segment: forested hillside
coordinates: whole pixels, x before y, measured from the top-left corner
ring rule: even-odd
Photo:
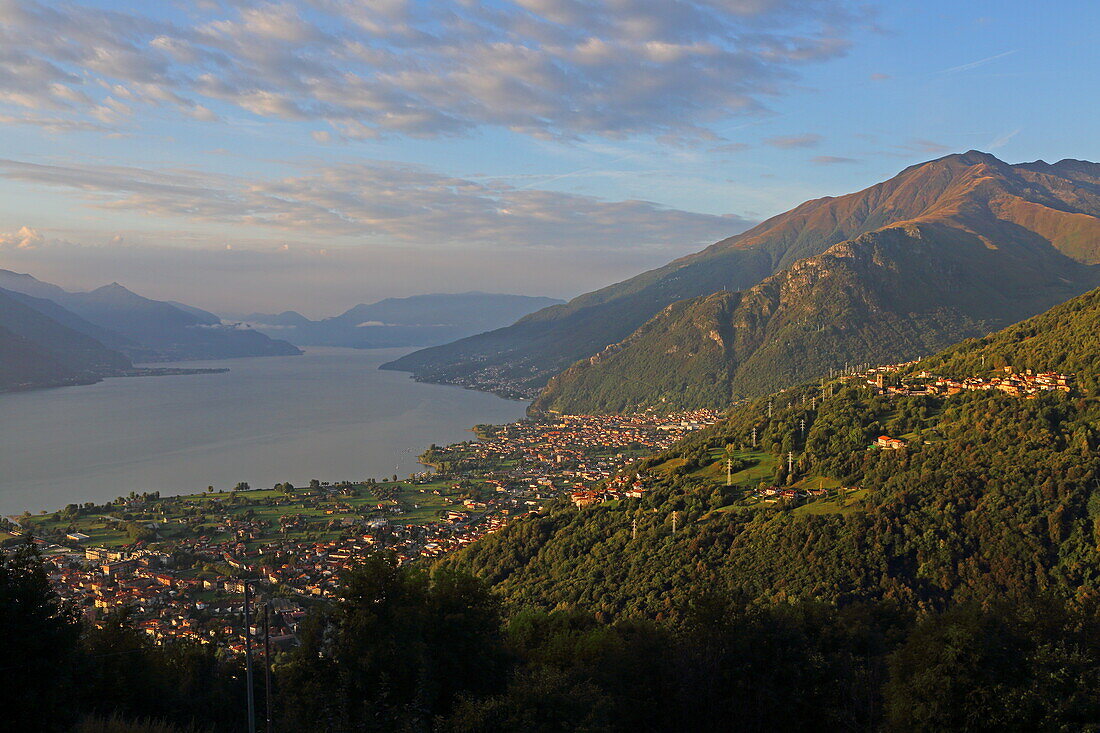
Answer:
[[[913,371],[951,372],[958,376],[997,373],[1005,363],[1074,374],[1077,382],[1071,393],[1053,391],[1028,399],[993,390],[938,396],[893,396],[879,393],[858,379],[792,389],[738,407],[722,423],[635,467],[650,488],[644,497],[579,510],[564,502],[545,514],[529,517],[459,554],[452,564],[488,579],[507,600],[518,605],[594,607],[616,616],[675,615],[703,589],[767,604],[806,597],[827,602],[891,601],[913,609],[944,608],[963,601],[1051,594],[1070,600],[1094,597],[1100,589],[1100,400],[1096,394],[1100,292],[1093,292],[986,339],[968,342],[912,367]],[[751,498],[761,486],[825,490],[805,503],[778,499],[773,503]],[[882,450],[870,446],[882,433],[904,439],[904,450]],[[724,486],[726,458],[736,460],[733,486]],[[678,513],[679,531],[672,533],[673,513]]]

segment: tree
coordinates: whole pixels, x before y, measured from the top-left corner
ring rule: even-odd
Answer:
[[[500,610],[497,602],[477,579],[461,574],[441,571],[434,574],[399,566],[392,555],[374,554],[342,575],[339,601],[329,610],[315,616],[302,628],[302,644],[279,674],[286,729],[374,729],[401,722],[413,728],[426,727],[433,716],[447,712],[462,694],[485,694],[502,686],[505,660],[500,634]]]
[[[4,662],[0,666],[0,684],[9,698],[4,710],[4,726],[11,730],[68,730],[76,711],[68,703],[73,681],[71,675],[79,628],[75,609],[62,601],[52,589],[33,545],[25,544],[0,560],[0,636],[5,642]]]

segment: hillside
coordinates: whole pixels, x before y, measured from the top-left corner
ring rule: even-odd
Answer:
[[[765,604],[810,599],[831,603],[886,602],[924,611],[984,597],[1009,599],[1044,594],[1083,602],[1100,594],[1100,486],[1098,365],[1100,361],[1100,289],[994,335],[955,346],[909,369],[967,376],[1003,375],[1002,364],[1045,370],[1057,367],[1076,378],[1071,393],[1051,390],[1030,399],[989,390],[937,395],[881,395],[861,380],[842,380],[787,390],[734,409],[725,420],[634,468],[649,489],[643,499],[623,499],[580,510],[563,500],[539,516],[525,518],[463,551],[450,564],[487,578],[510,604],[548,608],[578,607],[619,616],[677,615],[703,592]],[[760,493],[769,485],[800,490],[822,488],[823,496],[789,500]],[[905,440],[901,451],[868,447],[882,433]],[[733,486],[724,485],[726,457],[749,469],[733,474]],[[679,512],[680,532],[671,534],[672,512]]]
[[[532,312],[562,302],[554,298],[471,292],[458,294],[433,294],[386,299],[370,304],[360,304],[339,315],[314,322],[293,311],[276,314],[253,314],[243,319],[253,328],[274,337],[282,338],[301,346],[314,345],[370,348],[436,345],[507,325]]]
[[[849,195],[812,200],[700,252],[618,284],[578,297],[569,303],[534,313],[513,325],[444,346],[418,351],[386,366],[411,371],[418,380],[456,383],[511,395],[533,395],[551,376],[627,337],[671,303],[727,290],[746,290],[802,259],[822,254],[831,247],[864,234],[907,222],[941,226],[1011,253],[1021,248],[1052,250],[1086,267],[1100,263],[1100,189],[1096,164],[1069,160],[1053,164],[1041,162],[1010,165],[984,153],[969,151],[907,168],[892,179]]]
[[[0,391],[14,389],[96,381],[101,376],[129,368],[131,364],[123,355],[106,347],[94,339],[37,310],[25,301],[26,297],[0,289]],[[70,320],[78,318],[69,314]]]
[[[812,379],[849,364],[897,362],[917,358],[969,337],[980,336],[1038,313],[1100,283],[1099,268],[1072,260],[1050,246],[989,247],[978,235],[945,224],[920,222],[885,228],[836,245],[820,256],[804,259],[746,292],[716,294],[673,304],[621,343],[553,378],[534,404],[533,409],[575,413],[622,411],[654,404],[671,408],[719,407]]]
[[[137,361],[165,361],[195,359],[216,359],[251,356],[288,355],[302,353],[287,342],[272,339],[256,331],[224,325],[214,315],[196,308],[145,298],[115,282],[89,292],[73,293],[25,274],[0,270],[0,287],[49,302],[40,307],[58,306],[81,319],[71,324],[73,328],[118,350]]]

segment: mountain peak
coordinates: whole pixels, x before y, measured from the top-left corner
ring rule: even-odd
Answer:
[[[131,299],[142,297],[117,282],[113,282],[109,284],[102,286],[87,293],[92,296],[107,297],[118,299],[122,298]]]

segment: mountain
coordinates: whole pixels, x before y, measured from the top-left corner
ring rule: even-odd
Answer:
[[[862,379],[840,379],[793,388],[734,408],[721,422],[628,469],[647,487],[642,499],[623,499],[580,510],[564,499],[468,547],[447,564],[485,577],[511,607],[597,609],[616,618],[686,613],[700,597],[733,598],[748,604],[788,604],[801,600],[840,605],[879,602],[920,612],[983,599],[1012,600],[1035,595],[1086,603],[1100,592],[1100,376],[1100,290],[1095,290],[995,334],[964,342],[909,367],[907,373],[990,379],[1011,366],[1017,372],[1058,370],[1072,377],[1070,393],[1055,390],[1024,398],[993,389],[947,394],[882,395]],[[772,487],[822,490],[826,497],[788,500],[760,492]],[[899,451],[870,447],[883,433],[906,441]],[[673,512],[678,512],[680,530],[673,536],[668,525]],[[726,459],[736,464],[729,486],[726,480]]]
[[[93,338],[71,327],[81,319],[67,313],[51,302],[0,289],[0,391],[21,388],[92,382],[102,376],[130,368],[131,362],[119,352],[111,350]],[[46,312],[35,309],[35,304],[41,305]],[[46,313],[60,316],[55,319]]]
[[[512,326],[406,356],[385,366],[410,371],[420,380],[459,383],[512,395],[530,395],[555,375],[581,359],[630,348],[638,355],[668,318],[721,333],[721,323],[698,321],[699,308],[720,308],[717,302],[682,305],[665,314],[663,310],[677,301],[713,295],[723,290],[750,292],[737,298],[763,304],[770,298],[789,318],[814,296],[785,291],[803,281],[781,274],[800,261],[830,252],[831,258],[811,264],[803,273],[838,283],[863,268],[881,276],[904,261],[897,238],[921,243],[929,261],[918,276],[934,278],[935,267],[951,267],[956,283],[988,293],[993,275],[1004,273],[1026,291],[1028,267],[1039,266],[1033,285],[1048,295],[1031,299],[1030,308],[987,309],[980,302],[952,303],[953,311],[938,315],[932,298],[920,305],[898,342],[913,349],[945,346],[950,339],[1026,316],[1095,284],[1094,267],[1100,259],[1100,165],[1076,160],[1009,165],[986,153],[971,151],[912,166],[891,179],[854,194],[811,200],[754,228],[666,266],[527,317]],[[693,371],[730,382],[729,395],[739,380],[738,370],[704,355],[710,366],[686,365],[681,356],[694,351],[680,347],[666,364],[651,353],[637,376],[635,394],[595,399],[595,403],[641,403],[645,373],[670,372],[670,379],[651,386],[646,399],[677,394]],[[759,346],[793,325],[781,321],[753,325],[756,330],[733,356],[737,363],[749,359]],[[873,310],[894,297],[882,291],[884,283],[860,283],[865,306]],[[858,341],[831,347],[830,362],[844,356],[864,362]],[[540,404],[581,404],[584,400],[561,397],[561,382]],[[946,319],[928,339],[915,334],[921,321]],[[699,334],[671,334],[665,348],[699,341]],[[900,258],[893,263],[858,263],[870,251]],[[761,355],[756,357],[765,370],[789,368]],[[584,387],[611,392],[586,373]],[[788,352],[812,347],[815,338],[789,345]],[[960,246],[975,257],[965,260],[947,251]],[[885,279],[907,288],[904,271]],[[921,295],[913,292],[900,299],[912,305]],[[827,277],[822,268],[835,267],[843,271]],[[887,319],[908,318],[908,313],[888,313]],[[842,327],[860,329],[866,325],[853,321]]]
[[[279,336],[299,345],[319,345],[364,348],[431,345],[439,344],[506,325],[527,314],[562,301],[544,297],[469,292],[460,294],[433,294],[387,299],[371,304],[360,304],[337,316],[313,322],[293,311],[287,311],[277,315],[253,314],[245,319],[252,327],[273,336]]]
[[[80,319],[69,324],[74,329],[121,351],[131,358],[140,361],[165,361],[195,359],[217,359],[249,356],[288,355],[302,353],[297,348],[283,341],[274,340],[257,331],[222,324],[217,316],[199,309],[145,298],[115,282],[89,292],[68,292],[57,286],[40,281],[29,275],[0,270],[0,287],[50,302],[32,307],[49,310],[51,304]]]
[[[256,329],[261,330],[274,326],[279,327],[291,327],[308,326],[315,323],[301,314],[294,311],[285,311],[279,314],[272,314],[254,313],[244,317],[242,321],[252,324]]]
[[[757,396],[814,378],[849,364],[905,361],[932,353],[964,338],[980,336],[1049,308],[1100,282],[1097,268],[1078,263],[1047,247],[990,248],[976,236],[937,224],[909,223],[869,233],[830,248],[825,254],[802,260],[750,290],[737,293],[724,292],[675,303],[622,342],[552,378],[532,409],[579,413],[629,410],[650,404],[681,408],[729,406],[736,399]]]

